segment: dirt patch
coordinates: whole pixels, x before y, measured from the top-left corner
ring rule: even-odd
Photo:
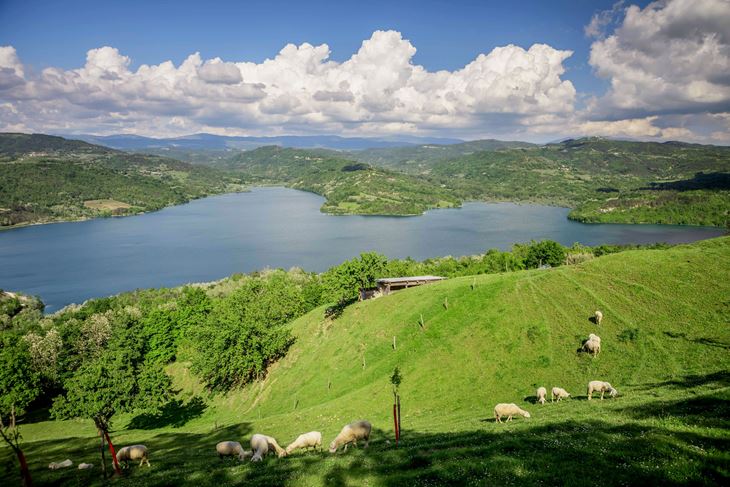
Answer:
[[[100,199],[98,200],[90,200],[84,201],[84,207],[92,209],[106,211],[113,211],[123,209],[128,209],[132,206],[126,203],[111,199]]]

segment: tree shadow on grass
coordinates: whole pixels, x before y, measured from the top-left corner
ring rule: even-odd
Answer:
[[[260,463],[219,461],[214,445],[223,439],[247,443],[251,430],[250,424],[243,423],[205,433],[165,432],[152,436],[141,436],[145,432],[126,432],[125,443],[145,443],[150,450],[151,468],[132,466],[115,485],[185,486],[258,485],[360,485],[366,482],[386,486],[433,485],[503,485],[507,484],[594,485],[721,484],[728,480],[724,453],[730,448],[730,441],[711,432],[679,431],[658,426],[634,423],[611,424],[594,420],[569,420],[542,425],[528,425],[518,421],[502,425],[486,425],[478,430],[447,433],[427,433],[404,429],[400,446],[385,442],[385,433],[375,432],[370,448],[353,448],[338,454],[321,453],[294,455],[280,459],[270,455]],[[33,442],[25,447],[37,485],[103,485],[99,470],[85,471],[72,470],[52,471],[47,470],[48,459],[71,458],[74,462],[87,461],[98,464],[97,441],[93,438]],[[611,472],[604,476],[586,476],[586,465],[594,472]],[[692,404],[688,414],[699,414],[702,404]],[[3,485],[14,485],[15,481],[2,476]],[[0,449],[0,463],[9,455]]]
[[[680,332],[665,331],[664,335],[674,339],[682,339],[686,341],[725,349],[730,351],[730,344],[727,343],[712,337],[704,337],[692,338],[688,337],[686,333]]]
[[[128,429],[141,429],[146,430],[155,429],[163,427],[181,427],[193,419],[200,417],[207,408],[206,404],[201,398],[196,396],[186,403],[178,399],[172,401],[163,407],[159,413],[153,414],[141,414],[134,417],[127,426]]]
[[[636,387],[637,390],[641,390],[654,389],[660,387],[668,387],[676,389],[689,389],[702,386],[725,387],[730,387],[730,371],[726,370],[721,370],[715,372],[703,374],[693,374],[674,379],[658,382],[646,384]]]
[[[688,424],[705,427],[726,429],[730,428],[730,399],[727,394],[717,393],[708,394],[677,400],[654,401],[643,405],[618,409],[633,417],[641,418],[664,417],[672,417],[677,418]]]

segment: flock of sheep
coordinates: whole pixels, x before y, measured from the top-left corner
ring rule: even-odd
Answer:
[[[273,437],[261,434],[254,434],[250,441],[250,449],[244,449],[240,443],[235,441],[221,441],[216,446],[216,452],[220,458],[235,456],[242,461],[250,456],[252,462],[260,462],[269,453],[275,453],[280,458],[288,455],[298,449],[321,449],[322,441],[322,434],[316,430],[300,435],[284,449]],[[329,452],[334,453],[343,445],[345,452],[350,444],[357,446],[357,441],[362,440],[367,449],[372,427],[370,421],[360,420],[345,425],[329,446]],[[148,450],[145,445],[133,445],[119,449],[116,456],[117,461],[128,466],[129,461],[140,461],[140,466],[146,464],[149,468]],[[531,417],[530,413],[513,403],[499,403],[494,408],[495,422],[502,423],[502,418],[506,417],[507,422],[512,421],[513,416]],[[590,381],[587,388],[587,399],[592,400],[592,394],[600,392],[602,401],[606,392],[613,398],[619,393],[608,381]],[[594,357],[600,353],[601,343],[600,337],[591,333],[579,350],[589,353]],[[560,401],[571,396],[564,388],[553,387],[551,391],[551,402]],[[547,392],[546,387],[539,387],[536,392],[536,402],[545,405]],[[55,469],[67,467],[73,464],[69,459],[63,462],[50,464],[48,468]],[[595,311],[593,322],[600,325],[603,318],[601,311]],[[92,468],[91,464],[79,464],[80,469]]]
[[[512,421],[513,416],[519,415],[527,418],[531,417],[530,413],[522,409],[514,403],[500,403],[495,406],[494,411],[495,421],[501,423],[501,417],[507,417],[507,421]],[[602,381],[589,381],[587,389],[587,399],[591,401],[593,393],[601,392],[601,400],[604,400],[604,394],[608,392],[611,397],[615,397],[618,393],[616,389],[608,382]],[[591,333],[578,350],[586,352],[590,354],[594,357],[600,353],[601,347],[601,338],[595,334]],[[551,402],[560,401],[571,396],[565,389],[558,387],[553,387],[551,391]],[[539,387],[536,391],[536,402],[544,405],[546,403],[547,389],[544,387]],[[601,311],[595,311],[593,319],[595,324],[600,325],[603,319],[603,315]]]

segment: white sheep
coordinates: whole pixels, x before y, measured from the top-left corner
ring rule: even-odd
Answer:
[[[595,324],[600,325],[602,321],[603,317],[603,315],[601,311],[597,310],[594,314],[594,318]]]
[[[89,469],[93,468],[94,465],[89,463],[82,463],[78,465],[78,469],[81,470]]]
[[[55,470],[69,467],[73,465],[73,462],[69,459],[67,459],[61,462],[53,462],[49,464],[48,468],[52,470]]]
[[[536,392],[537,402],[544,405],[546,401],[546,397],[547,391],[545,387],[539,387]]]
[[[346,451],[350,443],[357,447],[357,440],[364,440],[364,447],[367,448],[368,446],[372,427],[370,422],[365,420],[358,421],[355,421],[349,424],[345,425],[335,439],[329,444],[329,453],[335,453],[340,446],[344,445],[344,451]]]
[[[305,433],[298,436],[296,440],[287,446],[285,450],[287,454],[291,454],[295,450],[301,448],[310,448],[314,449],[319,448],[321,451],[322,440],[322,436],[321,432],[315,431],[310,431],[312,432]]]
[[[601,341],[600,337],[596,335],[591,333],[586,341],[582,344],[581,350],[591,354],[594,358],[600,353],[601,349]]]
[[[231,441],[221,441],[216,446],[216,451],[221,459],[228,456],[238,456],[239,460],[244,460],[246,457],[251,455],[251,451],[245,451],[239,442]]]
[[[146,446],[141,444],[124,447],[118,450],[116,456],[118,462],[124,462],[126,468],[128,467],[129,461],[133,461],[140,460],[140,468],[145,462],[149,468],[150,464],[148,457],[148,450]]]
[[[554,402],[556,398],[559,403],[563,398],[567,398],[571,396],[565,389],[558,387],[553,387],[551,391],[551,401]]]
[[[507,422],[512,421],[512,417],[515,415],[520,415],[526,418],[531,418],[530,413],[520,408],[514,403],[499,403],[494,408],[494,415],[496,422],[502,422],[500,417],[507,416]]]
[[[608,392],[611,397],[615,397],[618,393],[616,389],[608,382],[600,381],[590,381],[587,390],[588,400],[592,400],[592,392],[601,392],[601,400],[603,400],[605,392]]]
[[[286,455],[286,451],[280,447],[276,440],[272,437],[260,434],[254,434],[251,439],[250,445],[253,454],[251,460],[253,462],[260,462],[269,452],[276,451],[278,457],[280,458]]]

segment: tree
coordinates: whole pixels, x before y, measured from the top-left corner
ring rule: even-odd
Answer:
[[[552,267],[560,266],[564,263],[566,254],[565,249],[562,245],[554,241],[548,240],[537,242],[531,242],[527,247],[524,260],[526,268],[537,268],[543,265],[548,265]]]
[[[41,392],[40,374],[34,369],[27,344],[21,337],[11,332],[1,332],[0,337],[0,416],[7,416],[13,411],[22,414],[29,404],[39,396]]]
[[[402,377],[398,367],[396,366],[390,379],[393,389],[394,400],[393,409],[394,420],[396,439],[396,446],[397,446],[400,438],[401,426],[401,418],[399,390],[399,387],[402,381]]]
[[[224,391],[253,381],[265,374],[268,365],[284,355],[293,341],[290,331],[284,325],[306,311],[301,289],[288,279],[283,271],[265,279],[251,279],[230,295],[216,303],[206,322],[192,330],[193,344],[198,352],[193,357],[192,368],[195,373],[200,374],[210,389]]]
[[[110,426],[116,413],[137,411],[155,412],[170,399],[170,380],[158,365],[141,362],[139,355],[129,350],[113,349],[106,350],[95,359],[84,363],[64,384],[66,391],[65,395],[56,397],[51,411],[54,416],[60,418],[83,417],[93,419],[101,439],[102,470],[106,478],[106,462],[104,452],[105,442],[108,443],[115,469],[119,472],[115,451],[109,435]]]
[[[377,279],[383,276],[387,269],[388,259],[384,256],[375,252],[361,253],[358,258],[350,260],[328,270],[323,276],[323,284],[325,292],[325,298],[330,302],[345,302],[358,299],[360,288],[374,287]]]
[[[20,441],[22,437],[16,423],[16,416],[14,406],[9,415],[9,421],[7,426],[6,426],[1,414],[0,417],[0,435],[17,456],[20,465],[22,486],[25,487],[32,487],[32,480],[24,454],[20,446]]]

